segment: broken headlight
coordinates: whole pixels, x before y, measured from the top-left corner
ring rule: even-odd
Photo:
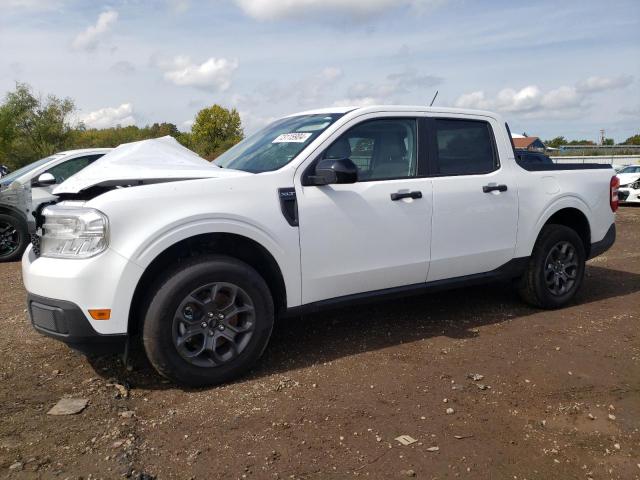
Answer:
[[[108,218],[101,212],[95,209],[83,207],[73,207],[61,205],[53,205],[45,208],[42,213],[44,220],[42,228],[41,247],[41,256],[57,258],[73,258],[80,259],[92,257],[104,251],[108,244]]]

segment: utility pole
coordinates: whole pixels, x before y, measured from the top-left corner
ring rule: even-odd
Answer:
[[[600,129],[600,146],[602,146],[604,145],[605,137],[605,131],[604,129]]]

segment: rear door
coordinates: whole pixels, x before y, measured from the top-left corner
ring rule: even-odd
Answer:
[[[433,281],[493,271],[512,259],[515,248],[518,212],[518,195],[512,163],[502,164],[500,150],[506,159],[505,146],[496,141],[494,133],[499,127],[494,120],[487,117],[468,117],[456,118],[438,117],[429,119],[430,167],[433,178],[433,213],[430,268],[427,281]]]

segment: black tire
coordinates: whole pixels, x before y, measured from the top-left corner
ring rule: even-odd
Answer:
[[[19,260],[27,247],[29,243],[29,236],[27,226],[25,222],[15,216],[8,214],[0,214],[0,262],[7,262]]]
[[[572,299],[580,287],[584,276],[586,256],[584,244],[579,235],[571,228],[561,225],[550,224],[543,228],[536,242],[526,270],[519,281],[518,290],[523,300],[533,306],[548,309],[556,309],[567,305]],[[569,253],[562,254],[563,249]],[[571,258],[572,260],[562,261]],[[559,254],[559,259],[555,260]]]
[[[159,281],[151,291],[142,331],[144,349],[150,361],[159,373],[176,383],[192,387],[211,386],[229,381],[247,372],[261,356],[268,343],[274,323],[274,305],[269,289],[263,278],[251,266],[231,257],[212,255],[192,259],[178,265]],[[222,308],[224,301],[231,301],[226,310]],[[192,326],[198,333],[190,333]],[[201,354],[191,357],[201,349]],[[233,316],[232,311],[242,312]],[[227,313],[226,319],[222,313]]]

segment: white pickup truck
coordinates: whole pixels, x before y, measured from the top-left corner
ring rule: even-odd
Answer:
[[[161,374],[178,383],[195,386],[225,382],[245,372],[265,351],[276,317],[339,305],[502,279],[514,280],[524,300],[540,308],[559,308],[570,302],[583,281],[586,260],[607,250],[615,240],[615,212],[617,208],[617,178],[609,165],[518,165],[506,123],[494,113],[440,108],[380,106],[316,110],[284,117],[237,145],[210,165],[169,138],[120,146],[55,189],[60,202],[46,207],[38,216],[39,235],[23,257],[23,274],[32,324],[37,330],[87,352],[97,352],[129,345],[130,338],[141,338],[148,359]]]

